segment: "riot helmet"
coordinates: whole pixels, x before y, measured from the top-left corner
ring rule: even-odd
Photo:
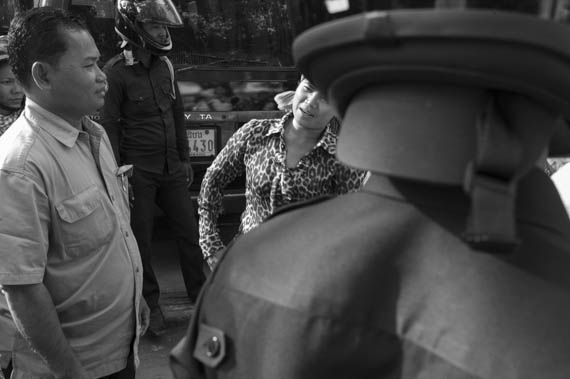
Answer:
[[[115,21],[115,30],[124,41],[137,47],[142,48],[155,55],[165,55],[172,49],[172,42],[167,27],[181,27],[183,24],[182,20],[171,0],[118,0]],[[167,35],[163,42],[152,37],[143,27],[143,23],[152,23],[165,26]]]
[[[514,219],[514,201],[517,181],[548,155],[570,154],[570,52],[567,1],[540,0],[290,0],[289,6],[297,35],[293,45],[293,55],[299,70],[322,91],[343,121],[338,144],[338,158],[350,165],[384,175],[435,184],[462,186],[472,201],[465,234],[466,240],[479,250],[511,250],[517,243]]]

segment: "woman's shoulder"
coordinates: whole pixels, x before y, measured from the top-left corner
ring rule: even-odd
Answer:
[[[247,136],[248,140],[257,137],[262,138],[277,132],[280,132],[282,128],[281,123],[281,119],[252,119],[241,127],[239,130],[240,134]]]

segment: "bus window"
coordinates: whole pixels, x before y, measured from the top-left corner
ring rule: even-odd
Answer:
[[[292,40],[291,28],[287,14],[286,0],[228,0],[224,1],[202,0],[191,1],[173,0],[178,8],[185,24],[183,28],[171,30],[174,46],[171,58],[174,63],[185,64],[210,65],[271,66],[293,66],[290,50]]]

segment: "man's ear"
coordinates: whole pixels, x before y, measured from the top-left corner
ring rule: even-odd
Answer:
[[[50,80],[49,75],[51,68],[47,63],[37,61],[33,63],[31,71],[32,73],[32,78],[37,87],[43,90],[48,90],[51,88],[51,84]]]

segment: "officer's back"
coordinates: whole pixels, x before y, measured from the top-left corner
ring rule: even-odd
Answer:
[[[555,135],[568,135],[567,93],[570,89],[570,50],[556,42],[565,39],[566,27],[522,15],[497,11],[439,10],[426,9],[363,14],[308,31],[296,39],[294,50],[299,69],[330,97],[343,119],[338,150],[340,160],[373,173],[361,192],[307,205],[278,214],[230,246],[203,291],[186,339],[173,351],[173,368],[179,377],[238,378],[529,378],[569,378],[570,328],[564,327],[570,315],[570,223],[554,186],[540,166],[547,150],[553,154]],[[547,4],[538,1],[494,2],[491,7],[544,14]],[[557,69],[536,79],[529,64],[514,71],[508,60],[524,58]],[[320,2],[294,2],[305,11]],[[568,145],[556,148],[570,152]]]

